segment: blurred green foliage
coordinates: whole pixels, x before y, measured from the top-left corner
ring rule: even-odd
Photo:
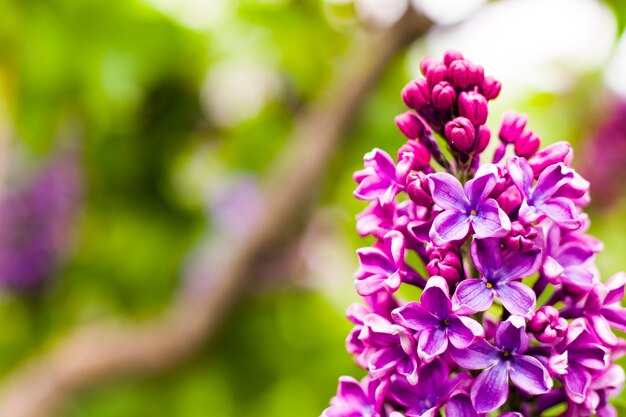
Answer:
[[[353,30],[332,28],[325,16],[320,0],[279,1],[229,0],[227,19],[206,30],[194,30],[143,2],[119,0],[26,0],[18,2],[0,0],[0,91],[6,112],[0,119],[9,124],[17,154],[32,162],[42,159],[69,138],[79,137],[88,191],[75,234],[76,250],[48,290],[37,297],[5,296],[0,303],[0,373],[5,374],[58,339],[74,325],[113,315],[147,319],[164,309],[176,288],[188,253],[212,226],[206,219],[202,183],[242,172],[262,174],[287,138],[296,114],[329,80],[354,36]],[[73,417],[317,416],[334,392],[339,374],[361,375],[343,348],[350,324],[342,314],[355,294],[340,295],[341,305],[322,288],[299,285],[295,276],[289,282],[247,295],[215,339],[182,366],[162,374],[111,382],[77,397],[61,415]],[[337,220],[353,249],[363,244],[354,231],[354,216],[364,205],[352,199],[352,172],[361,166],[361,155],[375,146],[396,150],[403,140],[393,124],[393,117],[404,109],[398,93],[410,77],[404,55],[393,61],[332,163],[323,192],[323,204],[336,207]],[[208,71],[220,62],[241,58],[262,60],[279,74],[281,95],[264,106],[258,114],[233,126],[217,126],[200,98]],[[578,142],[591,128],[581,116],[600,81],[592,75],[572,97],[532,96],[517,108],[530,114],[531,126],[547,141],[568,138]],[[594,219],[593,232],[607,243],[607,251],[599,259],[604,276],[623,268],[624,202]],[[612,1],[623,29],[626,9],[620,1]],[[496,109],[495,122],[504,109]],[[351,276],[334,278],[351,282]],[[201,170],[189,168],[199,162]]]

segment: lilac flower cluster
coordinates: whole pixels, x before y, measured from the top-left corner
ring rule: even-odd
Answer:
[[[326,417],[437,417],[503,416],[536,417],[549,410],[568,417],[617,416],[608,400],[621,390],[625,378],[623,369],[613,363],[624,351],[626,341],[619,339],[612,330],[626,331],[626,310],[620,304],[626,286],[626,274],[619,273],[603,283],[594,264],[594,256],[603,248],[600,242],[585,233],[589,222],[582,209],[589,201],[588,183],[570,167],[573,154],[570,145],[562,141],[540,150],[540,138],[527,127],[527,116],[506,112],[498,134],[499,142],[491,163],[479,163],[492,135],[487,127],[488,102],[499,95],[501,84],[456,51],[448,51],[441,62],[428,57],[420,63],[424,78],[410,82],[401,94],[410,111],[396,117],[397,126],[409,139],[398,151],[398,162],[380,148],[365,154],[365,168],[353,175],[358,185],[354,195],[370,204],[356,219],[359,235],[375,237],[374,245],[357,250],[360,263],[354,284],[365,303],[350,306],[347,317],[356,325],[347,339],[347,350],[369,374],[360,382],[350,377],[340,377],[338,392],[322,415]],[[395,294],[404,284],[422,290],[418,301],[403,301]]]
[[[24,188],[9,190],[0,201],[0,286],[15,292],[31,292],[41,289],[54,273],[67,249],[68,236],[75,219],[81,192],[81,177],[74,155],[63,155],[49,162]]]

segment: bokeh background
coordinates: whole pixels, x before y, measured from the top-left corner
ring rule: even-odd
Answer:
[[[217,234],[246,235],[259,214],[263,182],[302,116],[339,73],[350,71],[352,50],[384,37],[409,8],[434,22],[426,35],[397,50],[367,92],[337,151],[331,153],[313,207],[303,224],[283,226],[298,231],[276,247],[270,242],[257,262],[262,266],[237,289],[217,327],[174,366],[98,380],[76,390],[48,415],[74,417],[247,417],[318,416],[334,393],[339,374],[362,375],[343,348],[350,325],[343,312],[356,297],[352,284],[356,248],[364,245],[354,230],[354,216],[365,206],[352,198],[352,172],[361,166],[362,155],[376,145],[392,153],[404,140],[392,121],[404,108],[398,92],[417,73],[419,58],[457,48],[503,82],[503,92],[491,108],[490,123],[493,132],[508,107],[529,114],[529,126],[547,143],[569,139],[576,148],[575,166],[592,181],[591,232],[607,246],[597,259],[604,278],[626,267],[626,36],[626,3],[621,0],[456,0],[47,0],[0,0],[0,376],[0,394],[11,376],[60,343],[74,327],[101,322],[148,322],[168,309],[174,296],[194,278],[187,271],[194,254]],[[220,250],[236,251],[235,245]]]

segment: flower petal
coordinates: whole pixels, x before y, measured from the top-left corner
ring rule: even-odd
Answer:
[[[455,177],[448,173],[436,173],[428,176],[433,201],[440,207],[446,210],[450,209],[458,211],[466,211],[469,203],[459,180]]]
[[[450,325],[448,329],[448,337],[451,344],[460,349],[464,349],[472,343],[476,337],[484,336],[484,328],[477,322],[469,317],[457,316],[450,319]]]
[[[508,251],[504,251],[502,258],[502,264],[499,272],[500,280],[509,280],[529,277],[536,273],[541,266],[541,252],[538,250],[531,250],[526,252]]]
[[[580,404],[584,402],[591,380],[591,374],[583,368],[571,363],[568,367],[568,371],[564,378],[564,384],[565,390],[569,398],[574,402]]]
[[[532,169],[526,160],[522,158],[513,156],[507,160],[507,169],[513,182],[523,196],[527,197],[530,195],[534,176]]]
[[[553,198],[547,201],[535,203],[535,207],[540,210],[560,226],[568,230],[575,230],[581,228],[582,222],[572,201],[563,197],[556,197],[558,198]]]
[[[477,377],[471,390],[471,399],[476,411],[480,413],[486,413],[495,410],[504,404],[508,396],[509,389],[508,384],[508,372],[506,363],[499,363],[484,371]]]
[[[477,215],[471,218],[471,222],[476,236],[480,238],[499,237],[505,236],[511,228],[511,223],[509,217],[500,209],[495,199],[486,199],[476,207]]]
[[[446,320],[450,314],[451,308],[451,302],[447,283],[444,278],[436,276],[430,278],[427,282],[426,287],[421,296],[420,300],[424,309],[432,314],[440,320]]]
[[[614,333],[611,330],[610,325],[606,318],[600,314],[586,313],[585,316],[588,320],[590,326],[598,337],[602,342],[609,346],[613,346],[617,344],[618,340]]]
[[[511,380],[514,384],[523,391],[530,395],[539,395],[547,392],[553,387],[553,382],[546,368],[534,357],[523,355],[517,355],[511,360],[510,373]]]
[[[494,290],[487,288],[487,282],[481,279],[466,279],[459,284],[453,297],[453,301],[457,310],[464,312],[468,312],[472,313],[476,312],[485,311],[492,305],[494,297]]]
[[[623,272],[619,272],[611,277],[606,283],[608,291],[605,301],[606,305],[620,302],[624,297],[626,281],[626,274]]]
[[[400,324],[411,329],[420,331],[426,328],[437,326],[439,322],[435,317],[418,302],[410,302],[392,311],[392,317],[396,323]]]
[[[472,370],[484,369],[492,365],[498,361],[500,357],[500,351],[490,344],[484,339],[480,339],[466,348],[462,349],[458,349],[451,345],[448,350],[453,360],[461,367]]]
[[[418,353],[420,357],[426,361],[430,361],[434,357],[439,355],[446,351],[448,344],[447,332],[444,328],[436,327],[432,327],[424,330],[420,333],[418,341]]]
[[[523,353],[528,348],[529,340],[525,330],[525,320],[519,316],[511,316],[510,318],[500,324],[496,332],[494,341],[496,346],[503,350],[514,352]]]
[[[496,185],[497,179],[493,173],[487,173],[484,175],[475,177],[464,184],[464,191],[468,198],[470,207],[475,208],[483,201],[486,199]]]
[[[384,240],[385,247],[385,251],[391,258],[391,259],[397,267],[404,265],[405,247],[405,239],[401,232],[396,230],[392,230],[385,235]]]
[[[470,224],[469,216],[461,212],[452,210],[442,211],[434,220],[429,235],[436,245],[443,245],[446,243],[453,241],[460,240],[466,237],[469,232]]]
[[[529,318],[534,314],[536,306],[536,295],[529,287],[522,283],[517,281],[510,281],[503,283],[501,283],[494,287],[495,292],[500,299],[504,307],[512,314]]]
[[[490,238],[486,239],[474,239],[472,242],[470,251],[472,260],[481,275],[490,277],[494,276],[496,272],[500,270],[502,263],[502,253],[500,239],[494,238]]]
[[[446,417],[480,417],[474,408],[472,404],[471,400],[469,396],[465,394],[457,394],[450,399],[447,404],[445,409]]]

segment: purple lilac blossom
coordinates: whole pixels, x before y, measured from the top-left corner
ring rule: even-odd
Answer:
[[[70,154],[57,157],[41,168],[35,177],[22,188],[10,190],[0,199],[0,284],[10,290],[20,292],[37,291],[47,284],[57,271],[69,248],[68,242],[71,237],[76,218],[81,192],[81,177],[75,156]]]
[[[590,221],[582,209],[589,203],[589,183],[570,167],[574,155],[568,142],[557,142],[543,149],[526,116],[507,112],[497,135],[501,142],[489,163],[480,164],[491,135],[485,124],[489,116],[488,103],[500,94],[501,83],[456,51],[447,51],[443,60],[425,58],[420,65],[424,77],[407,84],[401,97],[410,109],[395,120],[408,141],[399,148],[397,164],[387,153],[377,148],[365,156],[365,169],[355,173],[356,197],[370,204],[357,218],[357,232],[375,241],[371,246],[357,250],[360,266],[354,283],[364,302],[348,308],[348,316],[355,326],[346,339],[346,349],[368,373],[362,382],[342,376],[337,393],[323,417],[442,417],[536,417],[561,406],[561,417],[616,417],[616,411],[609,401],[621,391],[625,381],[624,370],[614,362],[626,354],[626,342],[614,331],[626,331],[626,308],[621,306],[626,284],[626,274],[618,273],[604,283],[595,264],[595,255],[602,250],[602,243],[586,233]],[[421,296],[406,300],[397,291],[406,284],[419,288]]]

